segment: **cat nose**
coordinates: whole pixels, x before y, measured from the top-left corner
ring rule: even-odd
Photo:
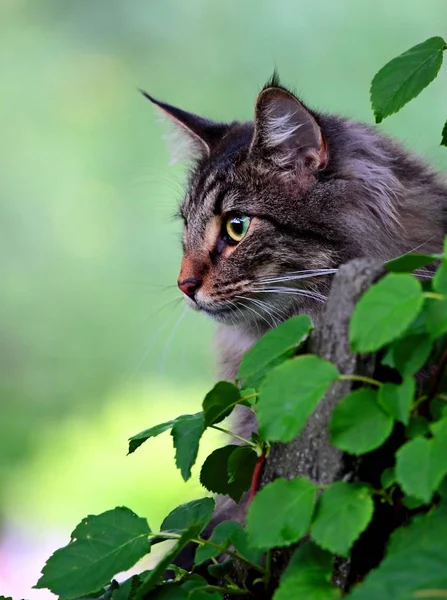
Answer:
[[[194,277],[190,277],[182,281],[178,281],[178,286],[181,291],[193,300],[196,292],[201,286],[202,282]]]

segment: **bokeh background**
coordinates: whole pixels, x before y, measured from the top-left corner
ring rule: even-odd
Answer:
[[[312,106],[373,122],[368,96],[371,77],[390,58],[433,35],[447,35],[447,5],[445,0],[143,0],[0,0],[0,332],[0,593],[30,600],[51,598],[46,591],[31,589],[48,554],[69,540],[69,533],[83,516],[124,504],[147,518],[154,529],[168,511],[182,501],[203,494],[196,477],[185,485],[175,469],[169,434],[147,443],[136,454],[126,457],[126,438],[140,430],[181,413],[196,410],[213,380],[212,324],[200,315],[185,312],[175,285],[180,258],[179,224],[170,218],[182,194],[184,166],[168,167],[168,156],[153,108],[136,91],[140,87],[169,102],[218,120],[251,119],[255,96],[276,65],[282,78]],[[436,82],[398,115],[386,120],[381,127],[427,157],[437,168],[447,169],[447,149],[439,147],[441,129],[447,116],[447,67]]]

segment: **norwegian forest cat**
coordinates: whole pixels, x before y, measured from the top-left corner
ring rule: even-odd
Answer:
[[[314,317],[322,309],[335,271],[341,264],[355,257],[368,256],[386,260],[416,249],[421,252],[439,252],[446,229],[447,186],[429,166],[373,127],[338,116],[312,111],[282,85],[275,74],[256,98],[254,122],[217,123],[163,103],[143,92],[172,122],[180,136],[174,149],[178,155],[185,151],[193,163],[185,196],[178,213],[184,221],[183,240],[184,253],[178,283],[188,305],[207,314],[220,324],[218,342],[221,376],[232,381],[244,353],[265,331],[294,314],[305,312]],[[239,427],[248,438],[257,425],[241,412]],[[242,509],[234,510],[215,519],[240,518]]]

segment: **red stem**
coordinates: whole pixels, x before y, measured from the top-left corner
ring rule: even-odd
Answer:
[[[264,452],[257,460],[253,473],[251,485],[249,495],[248,501],[248,505],[250,505],[259,487],[263,469],[266,459],[266,455]]]

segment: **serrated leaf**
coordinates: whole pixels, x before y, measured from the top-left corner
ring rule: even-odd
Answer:
[[[391,354],[392,362],[387,362],[388,366],[395,368],[399,371],[403,378],[414,375],[423,367],[430,355],[433,344],[433,340],[426,334],[417,334],[404,337],[393,342],[389,349],[389,354]]]
[[[407,103],[414,98],[435,79],[442,64],[443,55],[446,45],[442,37],[432,37],[408,50],[385,65],[373,78],[370,92],[372,105],[377,123],[381,122],[384,118],[397,112]]]
[[[359,455],[369,452],[380,446],[389,436],[393,428],[393,419],[379,405],[377,401],[377,391],[366,388],[359,388],[349,394],[337,405],[333,411],[329,427],[331,442],[334,446],[351,454]]]
[[[236,445],[227,445],[212,452],[205,461],[202,467],[200,475],[200,482],[206,489],[215,493],[225,495],[229,495],[236,503],[239,502],[244,492],[249,489],[251,482],[253,471],[257,458],[256,454],[251,448],[243,449]],[[243,465],[239,464],[239,469],[232,469],[233,479],[231,482],[228,473],[231,456],[235,453],[239,453],[242,451],[247,463]]]
[[[237,377],[241,379],[246,379],[265,369],[268,364],[282,356],[285,359],[295,353],[297,349],[307,337],[312,328],[312,320],[306,315],[298,315],[289,319],[275,328],[267,332],[244,356],[240,365]]]
[[[424,305],[424,311],[427,330],[433,338],[437,338],[446,333],[447,333],[447,300],[427,299]]]
[[[391,467],[387,468],[382,472],[380,481],[383,489],[387,489],[393,485],[396,481],[396,476],[394,467]]]
[[[303,355],[286,362],[269,372],[262,384],[259,392],[258,407],[258,419],[261,436],[270,441],[288,442],[295,438],[303,429],[307,420],[313,412],[331,384],[339,377],[338,371],[333,364],[314,355]]]
[[[440,145],[447,146],[447,120],[443,127],[441,141]]]
[[[413,253],[411,254],[405,254],[396,258],[386,262],[385,266],[388,272],[407,273],[412,273],[417,269],[427,266],[439,259],[443,255],[435,254]]]
[[[184,415],[178,419],[172,428],[171,434],[176,452],[175,459],[176,465],[180,470],[183,478],[186,482],[190,478],[192,467],[195,463],[197,456],[201,437],[205,428],[204,425],[203,412],[192,415]]]
[[[203,409],[205,428],[220,422],[230,415],[234,408],[241,400],[240,390],[232,383],[226,381],[222,381],[217,383],[214,387],[206,396],[203,402]]]
[[[141,600],[152,590],[159,584],[164,573],[168,567],[185,546],[192,540],[200,534],[200,525],[195,525],[187,530],[182,532],[179,538],[174,545],[162,558],[149,574],[143,579],[140,587],[137,591],[134,597],[134,600]]]
[[[443,589],[447,588],[447,509],[441,505],[437,510],[429,514],[415,518],[409,526],[400,528],[391,535],[391,540],[384,558],[380,564],[367,575],[362,584],[356,586],[347,598],[351,600],[408,600],[412,598],[435,598],[427,594],[424,597],[423,590]]]
[[[309,526],[314,508],[316,493],[315,485],[309,480],[305,478],[297,478],[290,480],[280,478],[268,484],[256,494],[249,508],[247,516],[247,531],[250,544],[256,548],[265,549],[290,545],[303,537]]]
[[[176,423],[177,419],[176,419],[160,424],[145,430],[129,438],[129,445],[128,454],[132,453],[141,445],[147,440],[153,437],[155,437],[168,430]]]
[[[329,553],[319,548],[311,542],[307,542],[298,548],[293,555],[288,565],[280,578],[279,586],[273,596],[273,600],[290,600],[294,599],[317,600],[332,600],[341,596],[341,590],[331,583],[333,567],[333,556]]]
[[[401,447],[396,454],[396,474],[397,480],[405,493],[427,503],[431,501],[433,494],[441,482],[447,471],[447,455],[440,453],[439,443],[435,443],[435,439],[428,439],[419,437],[408,442]]]
[[[343,482],[336,482],[324,491],[318,502],[310,533],[313,540],[324,549],[342,556],[347,556],[351,547],[370,522],[374,511],[374,505],[368,487],[358,484],[351,484]]]
[[[91,515],[82,520],[72,533],[70,543],[57,551],[50,557],[42,571],[42,575],[35,587],[48,589],[67,600],[71,600],[98,591],[108,583],[115,574],[128,569],[151,550],[148,538],[150,530],[146,519],[139,517],[126,507],[118,507],[98,515]]]
[[[401,335],[416,317],[422,306],[424,298],[420,282],[408,274],[390,273],[369,288],[360,299],[354,311],[350,325],[349,337],[352,350],[358,352],[373,352],[378,350]]]
[[[183,504],[175,508],[164,520],[161,526],[161,531],[175,533],[179,533],[183,530],[193,527],[197,528],[199,532],[203,530],[210,521],[215,507],[215,501],[211,498],[203,498],[191,501]]]
[[[383,384],[379,390],[378,397],[378,401],[381,407],[395,419],[407,425],[410,417],[410,413],[416,389],[415,381],[412,377],[408,377],[400,384],[387,383]]]

